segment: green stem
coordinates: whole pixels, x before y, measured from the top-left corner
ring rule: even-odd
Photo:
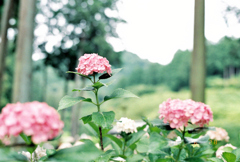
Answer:
[[[182,133],[182,138],[183,142],[181,144],[179,148],[179,151],[177,157],[175,161],[178,162],[181,152],[183,148],[184,143],[185,131],[185,125]]]
[[[123,148],[123,156],[125,153],[125,149],[126,143],[126,139],[124,139]]]
[[[100,106],[98,96],[98,89],[95,88],[95,89],[94,93],[96,98],[96,102],[97,104],[96,105],[98,109],[98,112],[100,112]],[[104,151],[103,145],[102,132],[102,128],[100,125],[99,128],[100,142],[101,150]],[[94,81],[94,85],[96,83],[95,80],[95,75],[93,77]]]

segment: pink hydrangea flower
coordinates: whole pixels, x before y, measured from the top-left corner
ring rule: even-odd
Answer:
[[[169,122],[171,128],[179,128],[183,126],[187,126],[189,120],[194,124],[203,127],[205,123],[206,124],[213,120],[212,112],[209,106],[204,104],[200,102],[196,102],[190,99],[186,100],[175,99],[173,100],[169,99],[166,101],[159,105],[159,112],[160,114],[159,118],[162,119],[163,117],[165,123]]]
[[[45,103],[34,101],[35,102],[21,103],[12,104],[8,104],[2,109],[2,113],[0,115],[0,139],[4,139],[5,136],[11,136],[9,135],[17,136],[22,132],[29,136],[31,136],[31,140],[36,144],[46,141],[49,139],[52,139],[57,136],[62,129],[64,125],[64,124],[60,119],[60,117],[57,111],[52,107],[51,107]]]
[[[103,57],[98,55],[99,54],[92,53],[94,54],[85,54],[79,58],[79,63],[77,68],[76,69],[78,72],[84,75],[90,75],[94,73],[94,72],[99,73],[103,73],[105,70],[110,76],[111,74],[111,65],[110,65],[108,60],[107,59]]]
[[[222,128],[216,127],[215,126],[216,130],[211,130],[207,131],[206,135],[209,135],[210,139],[219,141],[226,140],[224,141],[228,142],[230,137],[228,136],[228,132],[224,129]]]

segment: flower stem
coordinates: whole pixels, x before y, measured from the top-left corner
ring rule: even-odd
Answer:
[[[125,153],[126,141],[126,139],[124,139],[123,148],[123,156]]]
[[[178,162],[178,161],[180,157],[181,151],[183,148],[184,141],[185,133],[185,125],[182,133],[182,138],[183,142],[181,144],[179,148],[179,151],[177,157],[175,161]]]
[[[100,140],[100,142],[101,150],[104,151],[103,145],[102,132],[102,128],[103,127],[99,126]]]
[[[104,151],[103,145],[102,132],[102,128],[103,127],[99,126],[99,132],[100,142],[101,150]],[[98,96],[98,89],[95,89],[94,93],[96,98],[96,102],[97,104],[96,103],[98,110],[99,113],[100,111],[100,106]],[[94,85],[96,83],[95,80],[95,75],[93,77],[94,81]]]

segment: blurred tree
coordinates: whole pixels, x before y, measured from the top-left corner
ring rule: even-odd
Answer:
[[[9,21],[12,15],[12,10],[14,2],[13,0],[7,0],[9,1],[5,1],[3,15],[2,13],[1,22],[1,33],[0,50],[0,106],[1,104],[2,89],[3,85],[3,75],[5,67],[5,60],[7,53],[8,45],[7,32],[10,25],[9,26]],[[0,5],[2,6],[2,2]]]
[[[190,60],[191,52],[187,50],[185,51],[178,50],[175,55],[172,61],[169,65],[166,66],[165,71],[163,74],[165,79],[164,78],[164,83],[169,86],[171,90],[175,91],[179,91],[181,88],[186,87],[189,85],[189,80],[190,64]]]
[[[1,21],[3,13],[4,5],[4,1],[2,1],[4,0],[0,1],[0,27],[1,25]],[[1,32],[1,27],[0,29],[0,34]]]
[[[205,102],[205,75],[206,71],[205,58],[206,60],[205,53],[205,45],[204,26],[204,19],[205,13],[204,15],[205,0],[195,0],[195,5],[194,24],[194,43],[192,55],[191,69],[190,78],[190,84],[192,99],[196,101]]]
[[[74,79],[75,75],[70,74],[66,74],[66,71],[74,71],[77,66],[78,58],[85,53],[96,53],[108,59],[113,66],[120,66],[120,52],[115,52],[110,44],[106,41],[107,37],[117,37],[116,30],[115,32],[116,22],[125,22],[118,17],[112,17],[108,14],[116,9],[116,2],[119,0],[101,0],[97,1],[89,0],[84,0],[80,1],[76,0],[63,1],[49,0],[44,5],[41,1],[38,5],[39,12],[36,17],[41,17],[45,20],[44,24],[48,27],[47,39],[41,41],[37,38],[38,45],[41,50],[41,52],[45,54],[44,62],[46,66],[51,66],[55,68],[59,76],[60,76],[67,80]],[[79,106],[76,112],[76,108],[73,108],[72,119],[78,121],[74,121],[71,123],[78,123],[79,115]],[[74,136],[78,130],[78,126],[73,124],[72,127],[72,135]],[[65,88],[67,83],[65,82]]]
[[[239,72],[240,66],[240,39],[232,38],[228,37],[224,37],[216,44],[210,44],[210,42],[207,46],[207,74],[210,75],[217,75],[221,76],[226,79],[237,74]]]
[[[16,101],[25,102],[30,101],[30,94],[32,67],[32,59],[33,37],[34,21],[35,13],[35,9],[36,1],[34,0],[20,0],[19,18],[20,22],[19,23],[17,45],[17,49],[15,61],[14,83],[13,87],[13,91],[12,102],[18,102]]]

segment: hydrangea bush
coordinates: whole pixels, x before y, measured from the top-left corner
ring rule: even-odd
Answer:
[[[83,137],[76,141],[63,143],[56,149],[45,149],[39,146],[35,150],[27,152],[23,151],[17,155],[3,158],[10,160],[47,161],[68,161],[89,162],[125,161],[132,162],[138,161],[145,162],[176,162],[180,161],[199,162],[209,161],[216,162],[221,162],[225,161],[230,162],[240,161],[240,149],[226,143],[229,139],[227,132],[221,128],[207,127],[208,123],[213,120],[213,114],[209,106],[202,103],[191,100],[169,99],[159,105],[159,118],[152,120],[142,117],[144,124],[138,127],[134,120],[123,117],[118,120],[115,119],[115,115],[114,111],[102,112],[101,105],[110,100],[118,98],[139,97],[128,91],[120,88],[113,91],[110,95],[106,95],[101,101],[97,94],[102,87],[107,87],[114,82],[103,83],[102,80],[107,80],[117,74],[122,69],[112,69],[107,59],[102,57],[97,54],[86,54],[79,58],[79,62],[76,72],[69,71],[70,75],[79,75],[88,79],[92,82],[90,86],[72,90],[75,91],[86,91],[94,94],[94,98],[85,98],[81,96],[76,97],[64,96],[59,103],[58,111],[68,108],[80,102],[87,102],[96,107],[96,111],[86,116],[81,117],[82,122],[90,126],[95,135],[94,137]],[[8,104],[3,110],[0,116],[0,138],[4,141],[6,137],[12,135],[16,136],[19,135],[29,144],[40,144],[57,136],[61,131],[63,124],[58,114],[55,109],[50,107],[46,103],[32,102],[26,103]]]

